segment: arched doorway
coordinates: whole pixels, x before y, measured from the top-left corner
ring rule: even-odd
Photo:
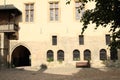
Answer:
[[[16,66],[14,67],[27,66],[31,66],[31,64],[30,55],[31,55],[29,50],[25,47],[21,45],[17,47],[16,47],[12,53],[12,65]]]

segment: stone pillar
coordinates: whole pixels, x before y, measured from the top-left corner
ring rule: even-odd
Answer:
[[[4,34],[6,33],[0,33],[0,67],[2,68],[6,68],[7,66],[7,58],[9,46],[9,40],[8,40],[6,35]]]
[[[4,54],[4,49],[3,51],[4,47],[4,33],[1,33],[0,36],[0,67],[2,68],[4,66],[4,62],[3,58]]]

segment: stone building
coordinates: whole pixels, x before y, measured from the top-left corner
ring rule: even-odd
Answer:
[[[110,63],[112,63],[111,59],[111,55],[108,46],[110,42],[110,38],[109,27],[106,28],[100,27],[96,30],[93,28],[95,28],[95,24],[90,24],[88,29],[85,31],[83,35],[81,35],[82,27],[83,27],[79,20],[84,12],[84,9],[80,14],[78,11],[79,5],[82,5],[76,0],[71,0],[71,4],[70,5],[66,5],[66,0],[19,0],[21,1],[15,0],[0,0],[0,53],[0,60],[1,66],[13,66],[17,67],[24,66],[38,67],[43,64],[45,64],[49,67],[70,66],[75,66],[77,61],[78,62],[83,62],[89,60],[90,60],[91,66],[92,67],[102,67],[108,65]],[[86,7],[86,9],[94,7],[94,3],[89,3]],[[115,59],[119,59],[117,55]]]

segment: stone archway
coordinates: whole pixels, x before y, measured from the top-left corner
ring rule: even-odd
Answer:
[[[31,54],[29,50],[25,47],[21,45],[17,47],[16,47],[12,53],[12,65],[16,66],[14,67],[27,66],[31,66],[31,62],[30,57]]]

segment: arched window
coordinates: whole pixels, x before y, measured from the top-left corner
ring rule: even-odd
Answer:
[[[87,50],[84,51],[84,60],[91,60],[91,51],[87,49]]]
[[[80,59],[80,54],[79,50],[74,50],[73,53],[73,60],[75,61],[79,61]]]
[[[52,52],[52,50],[48,50],[47,53],[47,61],[50,62],[54,60],[53,50]]]
[[[106,60],[107,58],[106,50],[105,49],[101,49],[100,52],[100,60]]]
[[[60,50],[57,52],[57,60],[60,61],[64,61],[64,51]]]

